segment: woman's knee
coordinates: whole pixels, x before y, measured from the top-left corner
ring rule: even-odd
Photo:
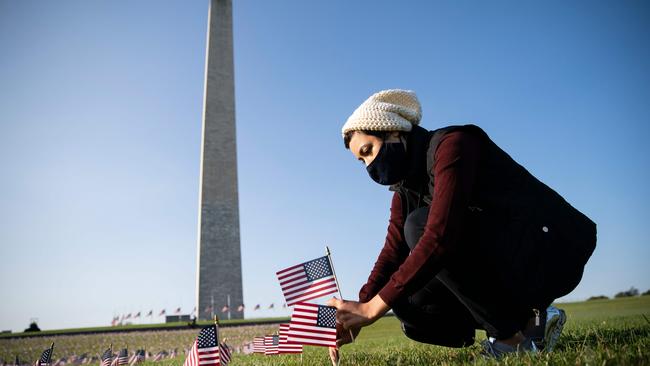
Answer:
[[[417,243],[424,232],[424,228],[426,224],[428,216],[429,207],[422,207],[411,212],[407,217],[405,221],[404,228],[404,233],[407,244],[412,251]]]
[[[475,329],[470,329],[460,330],[456,328],[448,328],[443,330],[439,328],[435,329],[430,328],[426,329],[411,326],[410,324],[401,323],[401,327],[404,334],[410,339],[422,343],[448,347],[458,348],[470,346],[475,343]]]
[[[407,301],[396,304],[392,309],[395,315],[400,322],[402,331],[408,338],[418,342],[423,343],[456,348],[468,346],[474,344],[475,328],[460,322],[453,321],[454,316],[446,316],[443,313],[438,316],[423,316],[417,307]]]

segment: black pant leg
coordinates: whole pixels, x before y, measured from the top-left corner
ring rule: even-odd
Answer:
[[[459,347],[468,346],[474,343],[475,330],[478,326],[469,312],[447,288],[438,279],[434,279],[427,286],[408,298],[401,301],[393,307],[393,311],[402,324],[402,329],[407,337],[419,342],[450,347]]]

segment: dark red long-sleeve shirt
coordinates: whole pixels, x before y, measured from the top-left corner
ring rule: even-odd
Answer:
[[[360,291],[359,297],[361,302],[367,302],[377,294],[392,308],[397,299],[408,296],[424,286],[444,267],[444,254],[454,247],[462,229],[462,218],[468,206],[475,180],[481,145],[478,137],[462,131],[448,133],[442,138],[435,153],[435,162],[433,167],[435,184],[428,216],[423,235],[411,253],[404,239],[404,220],[400,197],[396,192],[392,199],[387,237],[384,246],[366,283]]]

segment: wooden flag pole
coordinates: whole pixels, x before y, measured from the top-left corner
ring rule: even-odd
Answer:
[[[338,281],[338,277],[336,276],[330,250],[328,246],[326,246],[326,254],[328,258],[333,274],[335,278],[335,281],[339,295],[340,299],[343,301],[342,292],[341,294],[340,286]],[[351,341],[354,342],[355,340],[353,333],[351,329],[349,329],[350,337],[351,337]]]

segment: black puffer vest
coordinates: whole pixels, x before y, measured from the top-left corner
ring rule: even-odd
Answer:
[[[390,187],[400,195],[405,219],[412,210],[430,205],[435,182],[433,171],[435,152],[441,139],[445,134],[459,130],[479,137],[482,144],[481,153],[471,198],[463,221],[460,248],[480,252],[484,262],[481,267],[491,272],[485,275],[500,277],[512,287],[512,291],[533,302],[542,304],[567,294],[573,290],[581,280],[584,266],[595,249],[596,241],[596,224],[573,207],[553,190],[537,179],[495,144],[482,129],[474,125],[446,127],[431,132],[415,125],[408,137],[409,172],[405,180]]]

